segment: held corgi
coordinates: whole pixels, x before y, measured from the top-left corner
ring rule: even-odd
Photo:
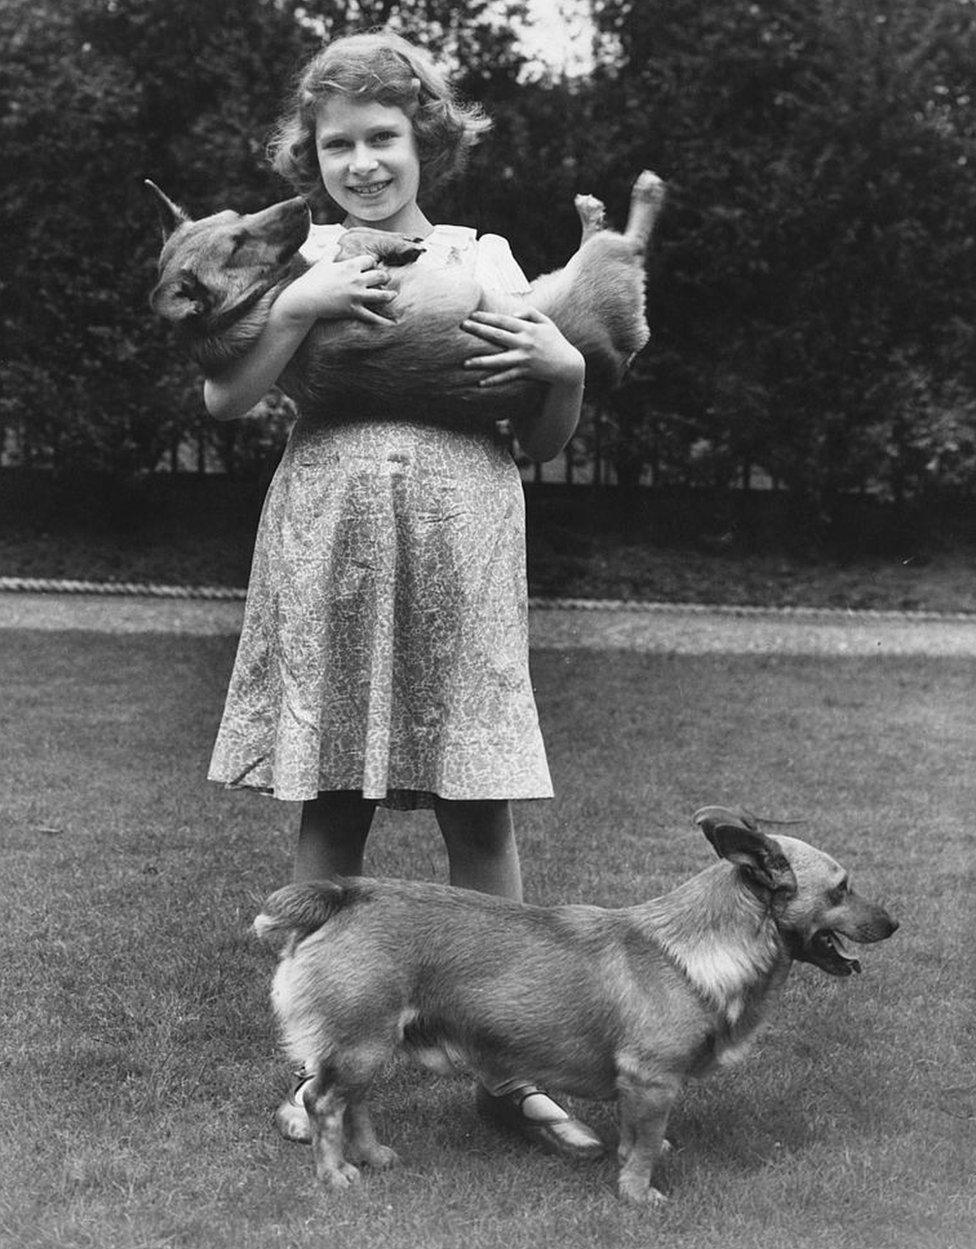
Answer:
[[[766,835],[744,812],[706,806],[694,817],[721,860],[661,897],[622,910],[576,905],[543,908],[437,884],[362,879],[289,885],[270,896],[254,925],[259,935],[282,946],[271,995],[288,1057],[313,1076],[304,1091],[318,1179],[335,1190],[347,1187],[358,1176],[357,1163],[381,1167],[397,1162],[396,1153],[376,1140],[367,1106],[369,1086],[396,1049],[402,1048],[439,1073],[469,1072],[490,1088],[510,1078],[529,1076],[554,1092],[619,1103],[619,1195],[631,1201],[654,1205],[665,1201],[651,1175],[664,1150],[668,1115],[684,1083],[743,1053],[796,960],[810,962],[835,977],[861,970],[843,940],[865,943],[887,939],[898,927],[885,911],[852,891],[846,870],[827,854],[793,837]]]
[[[461,322],[475,310],[516,314],[528,306],[538,307],[586,357],[588,386],[610,388],[620,381],[631,357],[645,345],[649,336],[644,316],[644,254],[664,199],[664,183],[646,170],[633,187],[628,225],[622,235],[603,228],[603,203],[591,196],[575,197],[583,228],[581,247],[564,268],[536,280],[525,297],[485,292],[466,270],[413,264],[424,251],[421,241],[386,232],[358,227],[344,235],[337,260],[368,253],[388,269],[388,289],[396,291],[386,326],[349,319],[317,322],[278,382],[306,416],[392,414],[488,421],[533,410],[539,399],[538,383],[516,382],[480,391],[463,360],[485,351],[485,344],[461,328]],[[193,357],[211,377],[248,352],[260,334],[277,294],[310,266],[298,251],[310,228],[306,201],[296,197],[247,216],[227,210],[194,222],[153,184],[147,183],[158,200],[165,241],[159,260],[159,280],[149,299],[156,313],[177,326]]]

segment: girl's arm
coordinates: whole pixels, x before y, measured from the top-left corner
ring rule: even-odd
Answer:
[[[217,377],[205,379],[204,402],[210,414],[219,420],[234,419],[249,411],[273,386],[301,344],[316,320],[354,318],[369,322],[387,323],[373,308],[395,298],[395,293],[381,289],[388,282],[385,271],[376,267],[374,259],[363,256],[339,262],[320,261],[285,288],[272,305],[267,323],[250,351]]]
[[[583,356],[561,333],[554,323],[537,309],[527,307],[515,315],[475,312],[461,326],[495,348],[490,353],[469,358],[464,365],[469,368],[490,371],[478,383],[480,387],[498,386],[517,380],[533,380],[548,384],[541,410],[514,423],[514,431],[525,454],[538,462],[554,458],[567,444],[578,424],[582,404],[585,367]]]

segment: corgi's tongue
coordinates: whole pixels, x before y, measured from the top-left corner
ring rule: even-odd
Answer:
[[[844,965],[852,972],[861,973],[861,966],[859,960],[853,955],[849,953],[841,937],[835,932],[825,930],[817,935],[816,942]]]

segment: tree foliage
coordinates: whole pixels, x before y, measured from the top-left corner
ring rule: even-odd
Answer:
[[[973,5],[961,0],[778,0],[775,5],[735,0],[704,5],[683,0],[596,0],[600,25],[618,42],[623,56],[596,87],[608,116],[608,146],[631,165],[657,159],[674,185],[664,259],[655,296],[658,343],[645,364],[653,407],[692,420],[715,455],[729,466],[753,463],[826,505],[832,492],[899,479],[916,490],[943,460],[937,453],[923,461],[908,449],[924,408],[929,437],[974,438],[959,350],[970,347],[976,257],[971,211],[976,183],[972,86],[976,64]],[[924,402],[907,377],[931,379]]]
[[[530,272],[560,264],[575,246],[574,192],[599,192],[619,219],[635,172],[649,166],[668,179],[671,194],[649,271],[653,339],[630,384],[606,411],[600,437],[622,480],[636,480],[650,465],[657,479],[730,481],[759,466],[825,511],[837,491],[878,487],[899,498],[918,496],[942,483],[971,490],[976,480],[972,293],[976,286],[976,252],[971,207],[976,198],[976,5],[960,0],[591,0],[600,39],[596,70],[586,79],[527,73],[512,27],[525,5],[434,0],[131,0],[3,0],[0,17],[8,70],[0,90],[5,181],[0,196],[4,225],[2,419],[29,461],[134,471],[173,461],[188,439],[234,472],[258,461],[286,417],[274,411],[265,426],[215,430],[202,411],[199,381],[146,311],[159,237],[141,179],[151,177],[195,213],[267,203],[284,192],[262,159],[266,140],[294,70],[324,36],[389,23],[453,63],[463,92],[484,102],[496,122],[462,185],[445,189],[431,213],[507,234]]]

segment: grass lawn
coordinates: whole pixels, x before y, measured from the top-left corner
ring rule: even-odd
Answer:
[[[375,1098],[380,1133],[407,1161],[400,1171],[367,1176],[359,1190],[340,1200],[315,1191],[308,1150],[279,1141],[268,1115],[285,1084],[266,1001],[272,963],[248,932],[259,901],[289,875],[296,808],[206,785],[203,776],[233,652],[231,639],[2,633],[0,705],[4,784],[0,799],[4,917],[4,1133],[0,1147],[0,1245],[7,1249],[191,1247],[195,1249],[448,1249],[665,1245],[686,1249],[971,1249],[976,1224],[973,917],[974,873],[973,662],[958,660],[815,659],[538,652],[533,665],[558,799],[518,808],[528,900],[629,904],[664,890],[710,862],[711,851],[688,817],[702,802],[739,801],[768,816],[810,815],[810,837],[849,865],[862,892],[885,902],[903,926],[889,942],[863,950],[864,976],[841,981],[797,967],[758,1049],[745,1064],[686,1091],[671,1123],[681,1150],[663,1178],[674,1199],[663,1215],[644,1215],[616,1202],[612,1161],[577,1169],[495,1134],[476,1118],[470,1088],[395,1065]],[[443,853],[429,817],[380,815],[369,850],[375,874],[444,877]],[[610,1108],[585,1108],[592,1123],[611,1135]]]

